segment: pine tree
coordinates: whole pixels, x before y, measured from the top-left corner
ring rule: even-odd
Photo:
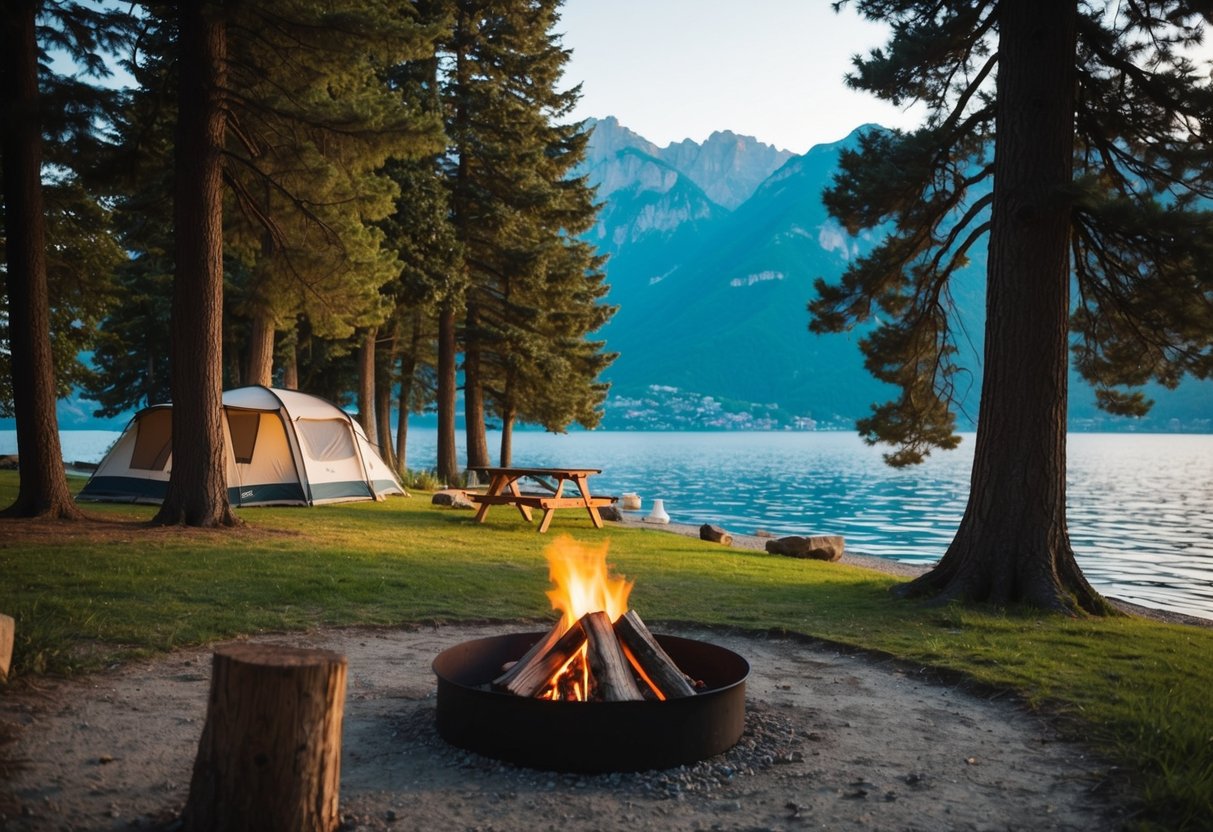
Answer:
[[[917,132],[872,131],[841,162],[841,172],[825,197],[827,208],[853,233],[889,222],[894,229],[872,252],[856,261],[834,287],[819,281],[812,328],[824,333],[880,319],[862,344],[871,373],[900,387],[901,395],[858,425],[868,441],[893,444],[891,464],[913,464],[934,448],[955,447],[953,400],[957,333],[949,311],[948,280],[974,247],[988,240],[987,308],[982,391],[969,504],[953,542],[936,568],[902,588],[902,594],[1099,613],[1109,610],[1076,566],[1066,527],[1065,454],[1068,350],[1106,408],[1140,414],[1148,404],[1135,388],[1151,378],[1173,387],[1187,373],[1203,379],[1213,371],[1213,223],[1203,206],[1213,194],[1213,158],[1207,126],[1213,100],[1208,74],[1185,55],[1203,37],[1202,5],[1180,0],[1147,0],[1126,4],[1047,0],[986,0],[969,3],[930,3],[919,0],[855,0],[860,14],[892,24],[889,46],[857,59],[849,83],[893,102],[922,101],[930,114]]]
[[[399,192],[394,213],[381,223],[388,245],[395,251],[401,270],[390,288],[394,309],[390,323],[397,370],[393,375],[399,386],[395,464],[402,475],[407,475],[407,439],[409,414],[423,409],[432,402],[438,407],[438,426],[436,472],[442,482],[455,483],[460,473],[455,445],[456,363],[455,321],[462,306],[467,281],[462,255],[451,220],[450,194],[441,171],[445,147],[425,158],[391,159],[384,170],[398,184]],[[389,80],[408,108],[442,120],[443,109],[440,91],[438,52],[425,58],[401,63],[389,72]],[[416,5],[420,24],[449,30],[451,9],[448,0],[421,0]]]
[[[66,117],[59,123],[62,138],[79,148],[88,144],[103,97],[86,84],[58,77],[49,71],[38,37],[65,51],[83,64],[85,71],[97,77],[106,73],[101,55],[124,37],[130,20],[120,13],[93,10],[76,3],[59,3],[45,9],[39,0],[6,1],[0,14],[0,108],[4,126],[0,154],[0,177],[3,181],[6,270],[5,275],[12,381],[11,393],[18,438],[20,485],[16,501],[3,512],[7,516],[75,519],[80,516],[67,488],[55,410],[56,392],[55,355],[51,345],[51,293],[48,282],[47,223],[43,193],[43,133],[55,114]],[[44,88],[57,106],[49,106],[43,95]]]
[[[541,422],[566,426],[582,403],[574,392],[594,389],[597,370],[609,362],[566,362],[564,370],[576,367],[590,376],[537,373],[536,361],[559,362],[560,353],[605,322],[613,310],[598,303],[605,291],[598,263],[574,238],[591,225],[596,209],[587,181],[569,175],[584,155],[587,138],[579,124],[563,124],[581,91],[557,89],[569,53],[561,47],[557,33],[559,0],[458,0],[450,46],[452,61],[446,92],[448,133],[451,138],[452,216],[470,276],[463,336],[468,468],[489,465],[485,434],[485,393],[495,394],[496,406],[510,426],[524,394],[549,403]],[[563,415],[550,410],[562,397],[554,393],[561,384],[567,396]],[[552,322],[585,326],[562,330]]]
[[[222,202],[223,152],[227,123],[226,116],[227,24],[219,4],[195,0],[178,5],[177,28],[180,71],[174,153],[174,272],[171,317],[173,335],[170,348],[172,405],[173,467],[163,502],[152,523],[208,527],[238,525],[228,500],[222,412],[223,207]]]
[[[249,281],[238,289],[237,311],[251,322],[247,382],[270,384],[275,330],[285,329],[301,315],[308,317],[313,335],[343,341],[382,324],[389,310],[380,293],[399,267],[377,224],[393,210],[397,186],[381,171],[386,160],[430,155],[440,149],[440,118],[409,106],[383,77],[397,62],[432,56],[436,28],[419,25],[409,5],[370,5],[353,1],[319,6],[306,0],[285,2],[246,4],[237,13],[232,59],[233,122],[237,139],[228,146],[231,205],[227,236],[246,265]]]

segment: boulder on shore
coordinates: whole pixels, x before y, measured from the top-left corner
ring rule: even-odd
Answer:
[[[720,543],[725,546],[731,546],[733,541],[732,535],[720,527],[707,524],[703,524],[699,530],[699,535],[701,540]]]
[[[434,494],[431,501],[435,505],[446,506],[459,509],[471,509],[476,507],[467,497],[467,492],[461,489],[445,489]]]
[[[813,559],[832,562],[841,559],[844,549],[844,537],[837,535],[817,535],[813,536],[790,536],[766,541],[765,548],[767,552],[796,558]]]
[[[622,512],[617,506],[613,505],[605,506],[598,509],[600,517],[604,520],[617,522],[622,520]]]

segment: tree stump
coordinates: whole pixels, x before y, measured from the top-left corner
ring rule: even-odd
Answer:
[[[339,823],[341,732],[347,673],[347,660],[339,653],[274,645],[234,644],[215,650],[207,716],[199,745],[183,820],[185,830],[275,830],[307,832],[336,830]]]
[[[15,639],[15,620],[8,615],[0,614],[0,679],[6,678],[10,667]]]

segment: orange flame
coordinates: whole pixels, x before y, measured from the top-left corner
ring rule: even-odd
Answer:
[[[561,535],[544,551],[549,564],[549,575],[554,587],[546,593],[551,601],[553,608],[562,612],[562,630],[567,630],[588,612],[605,611],[613,622],[628,611],[628,597],[634,582],[610,574],[606,559],[609,546],[607,540],[597,547],[580,544],[567,535]]]

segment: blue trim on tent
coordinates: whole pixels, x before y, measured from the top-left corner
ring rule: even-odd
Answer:
[[[346,481],[342,482],[320,483],[311,483],[312,499],[317,502],[351,498],[374,498],[374,494],[367,483],[362,481]]]
[[[135,502],[140,501],[151,501],[162,502],[166,492],[168,483],[164,480],[115,476],[93,476],[79,493],[76,499],[85,500]]]
[[[374,480],[373,486],[375,493],[396,492],[405,492],[400,483],[392,479]]]
[[[229,503],[233,506],[261,505],[274,503],[281,504],[294,504],[307,503],[303,490],[298,483],[273,483],[248,485],[228,488],[228,495]]]

